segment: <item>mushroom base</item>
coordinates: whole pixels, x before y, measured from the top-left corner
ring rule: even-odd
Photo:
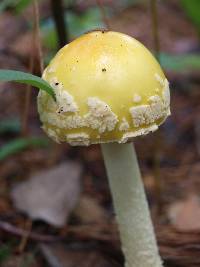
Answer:
[[[103,144],[101,145],[108,176],[114,204],[114,207],[119,227],[123,253],[125,257],[125,267],[163,267],[159,254],[151,219],[146,198],[135,151],[133,146],[131,143],[123,144],[112,143],[110,144]]]

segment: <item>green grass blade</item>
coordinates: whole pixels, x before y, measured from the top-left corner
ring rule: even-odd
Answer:
[[[9,70],[0,70],[0,81],[6,81],[22,83],[31,85],[45,91],[51,96],[52,96],[54,100],[56,100],[54,91],[53,89],[46,81],[39,77],[31,74],[19,71]]]
[[[197,27],[200,32],[200,1],[198,0],[182,0],[180,1],[183,8],[187,15],[189,16],[192,21]]]
[[[30,137],[26,138],[20,138],[13,140],[10,142],[4,145],[0,150],[0,161],[1,161],[12,155],[22,151],[27,148],[30,147],[44,147],[48,146],[49,142],[50,141],[46,138],[33,137]]]

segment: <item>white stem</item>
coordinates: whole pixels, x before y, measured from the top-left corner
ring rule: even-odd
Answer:
[[[135,151],[132,143],[122,144],[111,143],[101,145],[110,185],[111,190],[120,233],[123,252],[125,256],[125,267],[162,267],[162,262],[158,252],[157,245],[150,215],[142,181]]]

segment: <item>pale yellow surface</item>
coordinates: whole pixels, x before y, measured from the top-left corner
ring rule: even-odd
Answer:
[[[44,92],[40,92],[38,99],[38,110],[46,132],[57,141],[65,141],[75,145],[87,145],[91,143],[107,142],[111,141],[124,142],[130,138],[156,130],[158,125],[170,114],[169,107],[169,90],[167,81],[159,65],[150,52],[139,42],[133,38],[121,33],[111,32],[94,31],[83,35],[61,49],[52,60],[43,75],[43,78],[55,88],[55,93],[59,89],[61,93],[58,97],[62,97],[62,92],[66,91],[72,97],[71,101],[72,105],[69,102],[64,112],[62,112],[62,98],[58,104],[51,103],[54,101]],[[59,123],[70,117],[75,116],[74,121],[79,115],[83,121],[80,128],[73,128],[76,123],[69,127],[69,122],[65,127]],[[98,102],[94,105],[99,113],[94,116],[94,109],[91,110],[88,104],[88,98]],[[151,101],[151,96],[161,99],[158,101]],[[109,129],[108,124],[110,120],[114,126]],[[142,111],[133,109],[137,106],[142,107]],[[54,112],[54,124],[50,118]],[[97,124],[91,124],[97,118]],[[135,123],[139,118],[139,126]],[[70,134],[70,139],[66,136]],[[152,113],[152,117],[148,112]]]

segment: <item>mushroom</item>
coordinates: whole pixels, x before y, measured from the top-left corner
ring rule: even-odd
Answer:
[[[123,252],[125,256],[126,267],[161,267],[162,263],[158,249],[142,181],[135,151],[131,141],[137,136],[145,135],[158,129],[159,125],[163,123],[170,113],[170,103],[169,84],[158,63],[152,55],[140,42],[129,36],[117,32],[97,30],[83,35],[62,48],[56,55],[45,70],[42,78],[50,83],[55,90],[56,102],[44,91],[40,91],[38,97],[38,108],[44,131],[57,142],[66,142],[74,146],[88,146],[92,144],[101,144],[114,204],[121,240]]]

